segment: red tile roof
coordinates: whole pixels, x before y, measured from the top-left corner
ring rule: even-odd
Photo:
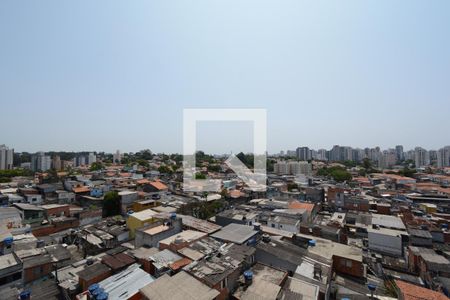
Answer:
[[[293,201],[289,204],[288,208],[291,209],[304,209],[308,211],[308,212],[312,212],[312,209],[313,211],[315,205],[311,203],[305,203],[297,201]]]
[[[87,186],[79,186],[81,187],[76,187],[72,188],[72,191],[75,193],[80,193],[89,192],[90,190],[91,189]]]
[[[450,299],[443,294],[429,289],[418,286],[399,280],[394,280],[400,292],[402,299],[407,300],[447,300]]]
[[[187,265],[191,263],[193,261],[187,258],[183,258],[169,265],[170,268],[175,271],[182,268]]]
[[[159,190],[163,190],[168,189],[168,187],[160,181],[153,181],[149,183],[154,187]]]

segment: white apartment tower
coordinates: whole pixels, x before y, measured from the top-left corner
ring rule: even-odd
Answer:
[[[0,170],[9,170],[13,169],[13,162],[14,150],[12,149],[10,149],[4,145],[0,145]]]
[[[88,158],[88,165],[90,165],[94,163],[95,161],[96,163],[96,155],[93,153],[89,153]]]
[[[450,146],[445,146],[447,147],[442,148],[437,151],[437,165],[439,168],[450,167]]]
[[[430,157],[428,151],[423,148],[419,147],[416,147],[414,151],[415,151],[415,164],[416,168],[427,166],[430,164]]]

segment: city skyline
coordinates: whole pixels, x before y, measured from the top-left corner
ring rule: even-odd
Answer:
[[[268,151],[268,155],[278,155],[282,152],[285,156],[289,151],[296,152],[298,148],[309,148],[309,150],[317,151],[324,150],[330,151],[333,147],[337,146],[343,148],[350,148],[354,150],[359,150],[374,149],[379,148],[381,152],[391,150],[396,150],[396,147],[401,146],[404,152],[413,151],[418,148],[421,148],[427,151],[438,151],[438,150],[450,147],[450,143],[449,145],[444,144],[436,148],[431,148],[421,145],[417,145],[410,148],[404,146],[399,144],[391,146],[385,148],[378,146],[367,146],[357,147],[350,145],[336,144],[329,147],[314,148],[309,146],[301,145],[294,147],[289,149],[285,148],[273,151],[273,152]],[[46,153],[59,153],[57,152],[66,153],[100,153],[113,154],[118,151],[122,154],[129,153],[135,153],[147,150],[149,150],[154,154],[182,154],[182,152],[171,152],[155,151],[150,147],[145,147],[136,151],[128,151],[121,149],[116,149],[112,151],[108,151],[101,149],[93,149],[71,150],[47,149],[41,149],[37,151],[27,151],[29,150],[20,151],[15,148],[10,146],[10,149],[14,150],[14,153],[37,153],[41,152]],[[235,151],[221,152],[217,153],[205,151],[202,147],[196,150],[201,151],[206,154],[213,155],[226,155],[240,153],[252,153],[252,151]]]

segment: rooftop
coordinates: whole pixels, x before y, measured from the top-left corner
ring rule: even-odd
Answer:
[[[154,248],[139,247],[139,248],[131,250],[130,249],[127,253],[131,254],[133,256],[138,259],[147,259],[151,256],[161,251],[157,248],[152,247]]]
[[[14,255],[15,254],[8,254],[4,255],[1,255],[0,258],[0,270],[19,265],[19,262]]]
[[[245,242],[257,234],[257,231],[254,230],[252,226],[243,225],[231,223],[223,228],[217,232],[211,235],[211,237],[221,240],[241,244]]]
[[[372,224],[382,227],[395,229],[406,230],[406,228],[403,222],[399,217],[387,215],[376,214],[372,214]]]
[[[210,288],[185,272],[182,271],[171,277],[166,274],[160,277],[140,290],[143,295],[149,299],[156,300],[164,300],[168,299],[179,300],[211,300],[216,298],[220,293],[216,290]]]
[[[14,206],[15,206],[21,210],[28,210],[43,211],[43,208],[30,204],[24,203],[15,203]]]
[[[402,281],[398,280],[394,280],[398,288],[403,300],[449,300],[445,295],[435,291]]]
[[[286,282],[284,286],[282,295],[280,299],[283,300],[291,299],[314,300],[318,299],[319,293],[319,288],[317,285],[309,283],[305,281],[290,277],[289,277]]]
[[[429,231],[417,229],[408,229],[409,235],[411,236],[423,238],[431,239],[432,237],[431,233]]]
[[[98,276],[106,273],[110,271],[110,268],[105,265],[101,263],[96,263],[92,265],[77,273],[78,277],[82,278],[87,281],[92,279]]]
[[[316,241],[316,245],[308,248],[308,253],[312,253],[331,260],[334,256],[338,256],[356,261],[362,262],[362,250],[358,248],[338,243],[329,240],[318,238],[314,238]]]
[[[184,215],[177,215],[182,218],[182,221],[183,225],[194,229],[200,231],[210,234],[215,232],[222,228],[222,227],[216,224],[190,216]]]
[[[146,221],[155,217],[158,213],[150,209],[148,209],[138,212],[136,212],[132,214],[129,216],[131,218],[132,217],[137,219],[141,221]]]
[[[165,231],[171,228],[168,226],[163,224],[158,226],[157,226],[149,228],[149,229],[144,230],[145,233],[150,235],[154,235]]]
[[[140,289],[146,286],[151,283],[155,280],[151,275],[139,268],[139,264],[133,264],[126,269],[98,283],[103,290],[108,294],[108,298],[116,300],[128,300],[134,295],[139,292]]]
[[[51,256],[47,254],[45,255],[40,255],[31,257],[24,259],[23,264],[23,269],[27,269],[30,268],[47,264],[51,263],[53,261]]]
[[[189,243],[195,241],[204,237],[208,235],[207,234],[203,232],[196,231],[190,230],[185,230],[170,237],[160,241],[160,244],[164,244],[168,245],[173,243],[177,243],[179,241],[187,242]]]
[[[182,259],[182,257],[175,253],[167,249],[165,249],[151,256],[150,255],[150,259],[153,263],[153,264],[157,269],[161,269],[167,267],[171,264],[181,259]]]

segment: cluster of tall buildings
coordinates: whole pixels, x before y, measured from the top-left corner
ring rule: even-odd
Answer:
[[[418,168],[433,165],[441,168],[450,166],[450,145],[436,151],[434,150],[427,150],[421,147],[416,148],[405,152],[402,145],[397,145],[396,147],[381,151],[380,147],[370,148],[354,148],[347,146],[334,145],[332,149],[328,150],[324,149],[315,150],[308,147],[299,147],[295,150],[287,150],[286,156],[291,157],[295,157],[301,161],[317,160],[341,162],[346,161],[360,162],[366,158],[376,163],[381,168],[389,168],[400,162],[407,160],[413,161]],[[280,156],[285,156],[284,152],[280,152]]]
[[[0,170],[8,170],[13,169],[13,165],[14,149],[9,149],[6,145],[2,144],[4,145],[0,145]]]
[[[87,165],[91,165],[93,163],[97,160],[95,153],[90,153],[87,155],[81,155],[77,156],[70,161],[61,160],[60,156],[56,155],[52,157],[49,155],[47,155],[43,152],[38,152],[31,156],[31,162],[29,166],[23,165],[23,167],[29,167],[33,171],[46,171],[50,169],[61,170],[69,166],[73,166],[75,167]]]
[[[279,161],[274,164],[274,173],[278,174],[279,175],[298,175],[302,174],[307,175],[311,175],[312,169],[312,168],[311,164],[305,161]]]
[[[45,154],[44,152],[37,152],[36,154],[32,155],[31,160],[31,165],[30,167],[32,171],[46,171],[50,169],[51,169],[51,163],[52,161],[50,156]]]
[[[77,167],[79,166],[90,165],[97,161],[96,155],[94,153],[90,153],[87,155],[82,155],[78,156],[73,159],[73,166]]]

